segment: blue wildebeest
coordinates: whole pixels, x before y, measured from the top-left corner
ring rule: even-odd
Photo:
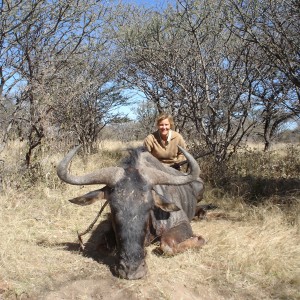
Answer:
[[[157,237],[160,241],[160,252],[171,255],[184,251],[189,248],[200,248],[204,243],[204,239],[200,236],[194,236],[191,228],[190,221],[194,217],[197,203],[203,192],[203,182],[200,178],[200,169],[195,159],[185,150],[180,147],[190,166],[190,173],[186,174],[164,165],[143,148],[130,149],[129,154],[120,167],[106,167],[92,173],[81,176],[76,176],[69,173],[68,167],[80,145],[69,152],[60,163],[57,169],[57,173],[60,179],[67,183],[75,185],[83,185],[106,184],[104,188],[94,191],[69,201],[77,204],[86,205],[100,199],[108,200],[111,212],[111,231],[114,236],[118,257],[118,262],[116,269],[118,276],[128,279],[138,279],[144,277],[147,272],[147,267],[145,261],[145,247]]]

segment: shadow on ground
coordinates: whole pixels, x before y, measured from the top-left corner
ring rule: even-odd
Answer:
[[[84,244],[84,249],[81,249],[80,242],[76,243],[63,243],[55,244],[55,246],[63,247],[64,250],[72,252],[77,252],[81,255],[85,257],[91,258],[97,262],[106,265],[111,271],[112,275],[117,276],[115,271],[115,267],[117,262],[114,235],[108,221],[104,220],[98,224],[96,228],[92,231],[90,236]]]

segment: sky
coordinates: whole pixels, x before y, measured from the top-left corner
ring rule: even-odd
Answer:
[[[128,105],[130,106],[125,106],[119,109],[118,112],[121,113],[126,114],[130,119],[135,120],[136,118],[136,110],[139,105],[139,103],[141,103],[146,100],[146,99],[142,92],[140,92],[132,90],[127,90],[122,94],[126,97],[129,97],[133,103],[134,104]]]
[[[136,4],[140,6],[153,7],[159,7],[164,8],[166,6],[167,2],[171,2],[175,0],[123,0],[124,3],[132,4]]]

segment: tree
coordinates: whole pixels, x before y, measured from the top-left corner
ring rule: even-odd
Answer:
[[[0,153],[3,149],[8,139],[9,134],[15,123],[23,104],[21,95],[24,93],[24,87],[22,83],[22,78],[18,72],[23,62],[21,58],[17,57],[16,44],[14,33],[19,31],[23,24],[29,21],[34,22],[38,17],[38,10],[43,0],[33,2],[32,4],[25,1],[18,1],[14,2],[8,1],[1,1],[0,6],[0,89],[0,110],[2,115],[1,122],[3,133],[2,140],[0,146]]]
[[[55,119],[63,113],[77,117],[71,120],[76,122],[78,139],[86,144],[92,142],[99,129],[92,128],[91,123],[95,117],[90,110],[100,114],[94,126],[100,126],[99,118],[109,118],[103,114],[108,111],[108,106],[113,107],[125,102],[125,98],[118,96],[119,86],[115,88],[113,80],[118,64],[113,62],[113,57],[109,41],[109,33],[105,28],[111,17],[111,9],[101,2],[92,0],[76,1],[50,1],[42,0],[33,2],[17,1],[13,7],[9,1],[2,2],[1,13],[3,18],[2,27],[6,27],[9,22],[14,25],[6,29],[2,37],[1,44],[2,48],[1,59],[4,63],[1,72],[1,89],[3,99],[12,99],[12,105],[16,106],[12,111],[18,111],[18,115],[12,112],[11,117],[21,130],[21,136],[27,141],[26,165],[31,167],[34,154],[46,141],[46,135],[50,128],[56,127],[60,124],[68,124],[65,118]],[[90,120],[90,124],[85,126],[90,128],[85,130],[79,128],[78,124],[83,124],[86,119]],[[76,108],[81,108],[81,113],[76,115]],[[112,94],[112,98],[108,100],[107,96]],[[2,109],[5,110],[4,100]],[[91,103],[95,104],[91,108]],[[71,111],[66,111],[67,107]],[[64,127],[66,131],[71,131]]]
[[[298,85],[299,69],[299,20],[296,2],[263,1],[202,1],[178,0],[174,6],[169,6],[165,11],[148,13],[142,10],[134,10],[129,18],[122,19],[122,27],[119,31],[119,44],[126,66],[121,74],[122,79],[143,92],[148,100],[152,101],[158,111],[166,110],[173,114],[180,130],[188,137],[196,137],[195,143],[201,148],[206,148],[212,151],[217,162],[227,160],[253,131],[254,127],[263,124],[265,129],[264,136],[267,149],[273,135],[282,125],[299,112],[299,89]],[[286,12],[291,17],[291,21],[285,19]]]
[[[297,102],[290,103],[286,98],[286,105],[290,107],[296,115],[300,113],[300,58],[299,54],[300,42],[299,34],[300,22],[300,15],[299,2],[294,0],[288,1],[271,0],[257,1],[250,1],[243,3],[239,1],[230,0],[228,4],[232,21],[228,24],[228,28],[242,40],[248,41],[251,47],[256,46],[259,50],[258,55],[252,58],[270,67],[270,70],[275,71],[282,85],[289,84],[290,93],[297,97]]]
[[[269,150],[271,143],[279,132],[281,127],[289,121],[293,120],[295,116],[295,111],[286,105],[288,103],[292,103],[292,96],[290,93],[291,88],[290,84],[286,78],[284,79],[288,82],[282,82],[278,81],[279,76],[274,72],[267,71],[258,81],[258,83],[253,90],[254,102],[257,109],[257,113],[259,114],[260,122],[263,128],[262,133],[259,133],[263,138],[265,146],[264,149],[265,151]],[[261,70],[260,75],[264,74],[263,70]],[[269,67],[265,67],[264,69],[269,69]]]
[[[140,139],[144,139],[148,134],[156,129],[156,123],[155,125],[156,118],[158,114],[157,110],[153,102],[149,101],[142,101],[136,110],[136,121],[138,124],[138,131],[137,135]]]
[[[196,137],[199,146],[207,148],[213,152],[217,161],[226,160],[232,153],[229,149],[235,151],[242,139],[249,133],[255,122],[251,113],[252,105],[251,84],[254,80],[256,71],[251,62],[251,53],[248,49],[246,43],[240,43],[223,25],[222,6],[212,1],[195,2],[191,1],[178,1],[178,6],[174,8],[170,7],[162,14],[156,13],[149,19],[140,24],[140,18],[144,19],[144,15],[137,16],[135,20],[132,17],[120,43],[127,65],[122,78],[142,90],[146,97],[154,103],[158,111],[166,110],[173,114],[180,130],[186,134],[193,127],[192,136]]]
[[[253,55],[253,61],[260,67],[256,81],[256,86],[253,90],[254,100],[261,114],[261,121],[264,129],[262,134],[265,142],[265,150],[269,149],[271,141],[282,125],[300,114],[300,98],[299,89],[300,85],[299,52],[300,42],[299,35],[300,17],[299,4],[295,1],[250,1],[245,4],[237,1],[229,1],[228,5],[230,9],[228,14],[231,18],[227,25],[230,31],[234,33],[241,41],[249,43],[249,47],[257,49],[256,55]]]

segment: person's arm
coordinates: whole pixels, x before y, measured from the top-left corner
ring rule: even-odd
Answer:
[[[151,153],[152,148],[152,144],[153,144],[151,141],[151,135],[148,135],[144,140],[144,144],[143,142],[145,149],[146,147],[147,151]]]

